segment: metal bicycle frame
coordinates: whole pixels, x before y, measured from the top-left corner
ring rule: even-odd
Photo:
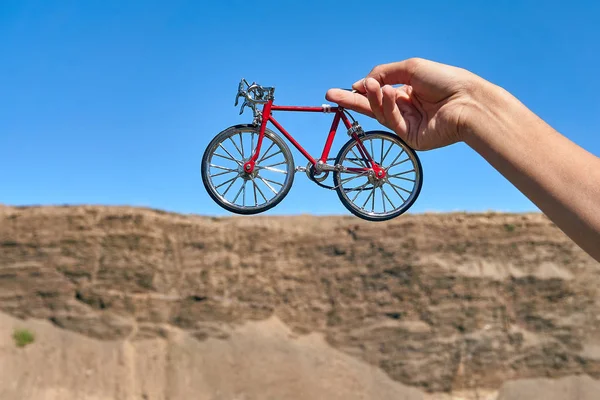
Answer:
[[[331,107],[327,105],[319,106],[278,106],[273,104],[272,99],[265,103],[263,108],[259,136],[255,153],[252,156],[244,165],[245,172],[252,172],[257,159],[258,159],[264,136],[267,123],[271,122],[298,150],[318,171],[335,170],[335,166],[327,164],[327,160],[339,125],[340,119],[350,132],[353,127],[348,118],[344,113],[343,107]],[[316,159],[309,154],[283,127],[272,115],[272,111],[305,112],[311,112],[334,113],[333,121],[320,158]],[[375,174],[380,176],[384,173],[378,165],[373,161],[356,132],[352,132],[351,135],[357,142],[357,147],[361,156],[371,165],[371,168],[361,168],[343,167],[343,171],[349,172],[360,173],[373,170]]]

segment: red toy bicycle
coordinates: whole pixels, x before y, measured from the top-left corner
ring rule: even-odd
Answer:
[[[326,105],[315,107],[281,106],[274,105],[274,88],[251,84],[241,79],[235,103],[236,107],[240,97],[245,98],[240,111],[241,115],[247,105],[254,113],[253,123],[231,126],[215,136],[206,149],[202,159],[201,170],[204,186],[213,200],[226,210],[240,214],[255,214],[266,211],[281,202],[292,186],[296,171],[306,172],[309,179],[322,187],[336,191],[342,204],[356,216],[371,221],[384,221],[401,215],[413,205],[421,190],[423,173],[420,161],[413,149],[408,146],[395,134],[382,131],[365,132],[345,108]],[[333,121],[320,158],[314,159],[272,116],[272,111],[320,112],[333,114]],[[341,119],[351,139],[343,145],[332,165],[328,156]],[[269,121],[308,159],[307,167],[296,167],[290,149],[281,137],[266,127]],[[322,184],[331,172],[333,176],[333,186]],[[257,110],[257,104],[264,104],[262,111]]]

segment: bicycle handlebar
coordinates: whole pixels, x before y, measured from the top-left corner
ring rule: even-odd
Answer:
[[[264,87],[255,83],[249,84],[243,77],[239,84],[234,106],[237,106],[240,97],[244,97],[245,99],[240,111],[241,115],[245,107],[248,106],[253,109],[255,118],[259,113],[256,109],[256,104],[263,104],[274,98],[274,87]]]

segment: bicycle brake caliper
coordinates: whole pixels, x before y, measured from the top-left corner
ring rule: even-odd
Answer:
[[[355,133],[358,137],[359,137],[365,134],[360,124],[359,124],[356,120],[348,130],[348,135],[353,137]]]

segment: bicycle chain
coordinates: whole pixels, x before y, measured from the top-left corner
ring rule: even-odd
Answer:
[[[310,179],[319,186],[330,190],[336,190],[341,184],[337,186],[331,186],[323,184],[315,179],[314,174],[314,169],[311,167],[310,171],[308,175],[309,179]],[[371,190],[373,189],[372,185],[371,187],[362,188],[358,189],[357,188],[343,189],[347,192],[361,190]],[[348,160],[360,161],[367,162],[367,160],[361,159],[354,159],[348,158]],[[327,159],[327,161],[334,160],[336,159]],[[364,172],[363,174],[360,175],[364,175]]]

